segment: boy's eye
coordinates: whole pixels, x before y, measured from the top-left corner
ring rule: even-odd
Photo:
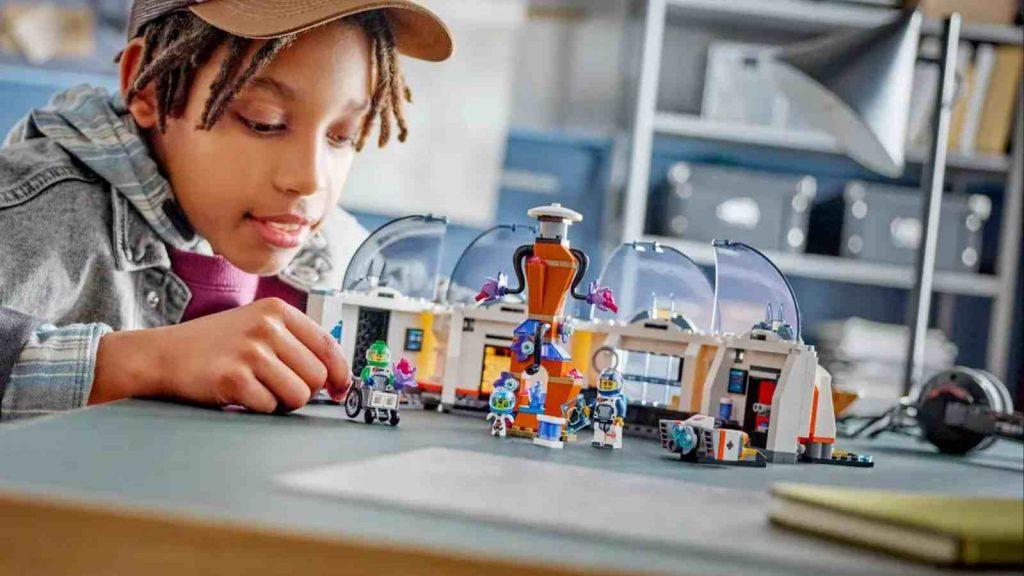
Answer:
[[[251,130],[259,134],[273,134],[283,131],[287,126],[283,123],[266,123],[253,120],[241,115],[237,115],[241,122]]]
[[[336,134],[328,135],[327,137],[332,145],[338,148],[353,147],[355,146],[355,141],[350,137]]]

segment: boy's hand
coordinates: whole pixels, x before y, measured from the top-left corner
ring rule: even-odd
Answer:
[[[146,330],[114,332],[101,338],[90,404],[132,396],[158,396],[220,406],[235,404],[260,412],[290,411],[304,406],[313,395],[325,386],[332,397],[339,397],[351,383],[350,368],[337,342],[306,315],[280,299],[272,298],[257,301],[249,305],[172,326]]]

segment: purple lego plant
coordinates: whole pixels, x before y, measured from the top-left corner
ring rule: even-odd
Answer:
[[[416,374],[417,370],[407,359],[403,358],[393,367],[394,379],[394,385],[396,390],[402,390],[408,387],[417,387]]]
[[[502,298],[507,294],[508,288],[508,278],[504,273],[499,272],[496,277],[488,277],[487,281],[483,284],[480,291],[474,299],[478,302],[491,302],[496,301]]]
[[[590,282],[586,302],[595,306],[602,311],[608,311],[617,312],[618,308],[614,298],[613,292],[608,287],[599,287],[597,280]]]

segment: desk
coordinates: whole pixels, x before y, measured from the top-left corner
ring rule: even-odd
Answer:
[[[788,544],[797,542],[808,551],[792,563],[765,563],[708,552],[697,545],[673,547],[587,537],[351,501],[318,498],[283,490],[273,479],[282,473],[436,446],[619,470],[681,481],[764,492],[775,482],[790,481],[941,492],[1022,497],[1024,447],[1006,443],[969,458],[948,458],[909,438],[890,437],[874,443],[852,442],[848,447],[875,455],[874,470],[804,465],[770,465],[768,469],[740,469],[686,465],[667,456],[656,442],[627,437],[623,452],[597,452],[582,440],[561,451],[548,451],[519,439],[498,440],[489,436],[484,419],[407,410],[398,429],[347,420],[338,406],[309,406],[290,416],[268,416],[131,400],[0,428],[0,572],[21,573],[27,568],[73,569],[79,573],[287,573],[502,574],[558,574],[575,572],[703,574],[952,574],[932,567],[792,533],[769,525],[762,515],[743,528]],[[634,518],[622,517],[622,532],[644,517],[639,511]]]

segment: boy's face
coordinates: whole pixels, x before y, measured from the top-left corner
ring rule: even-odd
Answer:
[[[197,73],[182,118],[168,118],[166,133],[150,130],[150,142],[181,206],[195,230],[209,241],[214,251],[247,272],[268,275],[276,274],[288,264],[312,231],[318,227],[339,199],[355,154],[354,144],[369,106],[371,75],[369,39],[359,26],[347,23],[332,23],[307,32],[281,53],[241,92],[210,131],[196,129],[213,82],[228,50],[222,45]],[[249,56],[262,44],[254,43]]]

